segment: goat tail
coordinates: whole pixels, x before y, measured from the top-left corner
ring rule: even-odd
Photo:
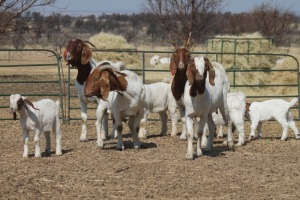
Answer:
[[[299,100],[297,98],[293,98],[289,103],[289,106],[290,108],[295,105],[295,103]]]

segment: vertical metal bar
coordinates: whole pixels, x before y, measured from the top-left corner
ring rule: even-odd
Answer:
[[[236,66],[236,49],[237,43],[237,39],[234,39],[234,66]]]
[[[61,110],[63,122],[64,122],[65,118],[64,117],[64,110],[63,101],[62,96],[63,98],[62,89],[62,85],[61,78],[60,69],[61,71],[60,66],[61,66],[60,63],[60,56],[56,54],[55,55],[57,63],[58,71],[59,83],[60,95],[59,93],[60,100]]]
[[[142,72],[143,76],[143,82],[145,85],[145,53],[143,50],[142,55],[142,62],[143,74]]]
[[[70,67],[68,64],[68,124],[70,125],[71,116],[70,115],[70,101],[71,103],[70,98],[71,98],[70,91],[70,83],[71,85],[70,78]]]
[[[224,41],[222,37],[221,42],[221,62],[223,62],[223,57],[224,45]]]
[[[247,54],[248,52],[247,59],[247,64],[249,64],[249,62],[250,54],[249,56],[250,50],[250,41],[248,38],[247,43]]]

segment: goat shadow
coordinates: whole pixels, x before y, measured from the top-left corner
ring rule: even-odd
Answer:
[[[157,144],[152,142],[141,142],[140,150],[141,149],[146,149],[157,148]],[[117,142],[116,141],[112,141],[110,142],[106,142],[104,145],[103,151],[104,150],[110,150],[114,149],[115,151],[117,144]],[[126,149],[134,149],[133,142],[131,141],[123,141],[124,147]],[[106,145],[111,145],[108,147],[106,147]]]
[[[50,154],[47,154],[44,152],[41,153],[41,157],[50,157],[53,156],[51,155],[56,156],[55,153],[55,151],[51,151]],[[62,155],[61,156],[70,152],[74,151],[74,149],[63,149],[62,151]],[[28,157],[34,157],[35,154],[33,153],[31,154],[29,154]]]

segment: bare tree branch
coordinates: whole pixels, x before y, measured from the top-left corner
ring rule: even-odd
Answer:
[[[7,34],[7,32],[13,32],[14,28],[12,27],[15,26],[15,19],[16,19],[23,13],[31,8],[35,7],[39,7],[54,4],[56,0],[12,0],[8,1],[4,0],[0,0],[0,36],[3,35]]]
[[[222,5],[222,0],[147,0],[145,7],[147,12],[151,13],[155,15],[159,18],[163,25],[165,34],[169,37],[168,42],[169,40],[174,47],[174,43],[180,43],[184,46],[189,49],[193,48],[194,44],[193,41],[198,41],[204,37],[207,32],[207,28],[213,20],[210,16],[214,12]]]

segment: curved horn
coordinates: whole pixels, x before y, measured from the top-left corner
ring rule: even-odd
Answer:
[[[87,40],[82,41],[89,44],[93,47],[96,48],[96,46],[94,44]]]
[[[116,71],[120,71],[115,67],[113,66],[108,63],[103,63],[97,67],[98,71],[100,72],[106,69],[111,69]]]

